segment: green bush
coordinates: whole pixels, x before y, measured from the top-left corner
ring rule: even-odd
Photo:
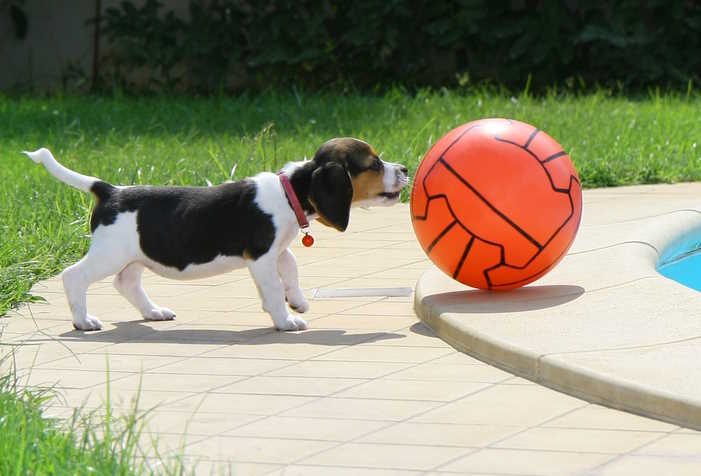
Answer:
[[[127,0],[117,8],[108,8],[104,18],[105,30],[113,46],[109,76],[128,88],[162,88],[209,92],[222,89],[264,88],[268,85],[302,84],[307,88],[354,86],[364,90],[398,83],[408,86],[458,86],[473,83],[490,83],[510,88],[540,90],[554,85],[570,89],[588,89],[594,85],[626,90],[659,86],[685,89],[701,79],[701,3],[692,1],[636,0],[518,0],[504,1],[476,0],[357,0],[353,2],[333,2],[329,0],[233,0],[191,1],[188,18],[178,18],[172,11],[166,12],[159,0],[147,0],[140,9]],[[134,79],[134,69],[141,71],[140,82]]]

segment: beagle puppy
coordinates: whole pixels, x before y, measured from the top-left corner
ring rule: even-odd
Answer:
[[[92,237],[88,253],[78,262],[63,271],[62,278],[75,329],[89,331],[103,328],[100,320],[86,312],[86,291],[91,284],[114,274],[114,287],[148,320],[172,320],[176,313],[152,302],[142,287],[141,277],[144,267],[163,277],[184,280],[211,276],[247,266],[260,294],[263,310],[270,314],[276,329],[290,331],[307,329],[307,324],[302,318],[288,312],[285,302],[296,312],[303,313],[310,308],[299,285],[296,261],[288,247],[300,230],[300,220],[315,219],[340,231],[347,230],[351,206],[391,205],[398,202],[400,191],[408,185],[408,171],[403,165],[383,161],[368,143],[354,138],[336,138],[322,144],[312,160],[288,163],[279,174],[265,172],[242,180],[206,187],[115,186],[96,178],[79,174],[64,167],[45,148],[26,153],[34,162],[41,163],[57,179],[85,192],[91,192],[96,199],[90,222]]]

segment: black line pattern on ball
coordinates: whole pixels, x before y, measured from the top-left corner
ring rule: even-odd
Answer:
[[[475,235],[472,235],[468,243],[465,248],[463,253],[453,274],[453,279],[457,278],[458,275],[467,256],[473,244],[475,239]]]
[[[439,234],[427,248],[427,253],[431,254],[430,253],[435,245],[439,242],[441,238],[449,232],[451,228],[459,222],[456,220],[454,220],[442,230]]]
[[[492,204],[475,188],[466,180],[455,171],[442,157],[436,162],[441,162],[443,166],[468,188],[494,212],[510,225],[537,248],[542,251],[543,246],[536,239],[531,236],[505,214],[498,209]]]
[[[456,223],[466,231],[471,237],[452,276],[457,277],[476,238],[486,244],[498,247],[500,251],[500,261],[496,265],[485,269],[483,273],[489,289],[510,286],[528,281],[545,273],[562,258],[567,249],[562,252],[553,263],[534,273],[517,281],[497,284],[492,283],[489,273],[503,266],[512,269],[524,269],[529,266],[552,241],[574,216],[574,203],[571,193],[573,182],[581,185],[577,177],[571,174],[567,189],[556,187],[552,177],[545,164],[551,161],[567,155],[564,151],[558,152],[542,160],[532,151],[527,148],[541,130],[535,128],[524,145],[502,138],[497,135],[493,136],[495,140],[513,145],[525,151],[530,155],[540,164],[549,180],[553,191],[567,194],[570,204],[570,212],[566,219],[555,231],[545,243],[541,245],[494,206],[448,164],[444,158],[445,154],[472,129],[483,126],[478,124],[471,127],[462,132],[455,140],[451,142],[431,166],[423,178],[422,186],[427,199],[424,210],[422,215],[414,215],[413,219],[423,221],[427,219],[428,209],[431,200],[444,199],[449,212],[453,218],[452,222],[443,229],[427,250],[428,255],[439,241]],[[433,169],[438,163],[442,165],[472,191],[486,204],[518,232],[536,246],[539,250],[522,266],[509,265],[505,261],[505,252],[504,245],[482,238],[460,222],[445,194],[429,195],[427,188],[426,181]],[[578,222],[575,234],[579,227]]]

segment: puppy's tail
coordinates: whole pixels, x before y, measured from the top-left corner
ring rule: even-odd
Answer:
[[[61,181],[84,192],[92,192],[99,198],[103,198],[116,188],[97,178],[80,174],[64,167],[55,159],[50,151],[44,147],[33,152],[22,152],[35,162],[42,164],[49,172],[52,175]]]

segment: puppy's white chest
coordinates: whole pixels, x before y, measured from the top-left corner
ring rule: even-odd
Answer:
[[[204,278],[224,273],[247,266],[246,265],[246,260],[241,257],[235,256],[225,256],[219,255],[213,260],[207,263],[195,264],[190,264],[182,270],[172,267],[168,267],[154,261],[149,260],[146,264],[152,271],[159,275],[172,279],[183,280],[187,280]]]

